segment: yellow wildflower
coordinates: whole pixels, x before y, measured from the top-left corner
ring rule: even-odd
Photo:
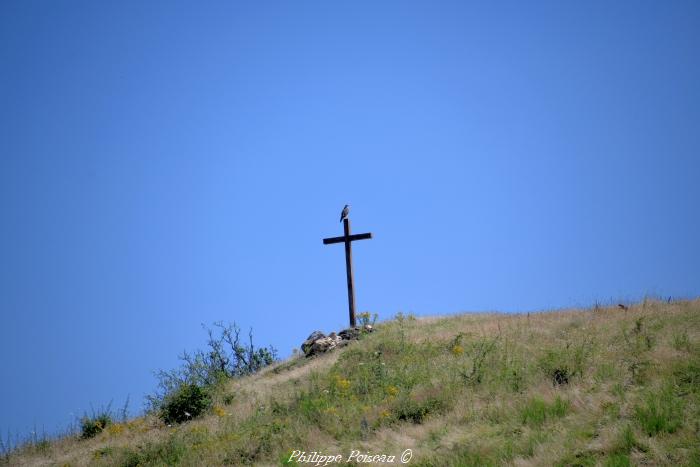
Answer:
[[[341,391],[345,391],[349,389],[350,385],[350,381],[339,376],[336,376],[335,381],[336,385]]]
[[[107,430],[110,435],[118,435],[122,433],[125,429],[124,425],[120,423],[114,423],[116,424],[112,424],[108,425]]]

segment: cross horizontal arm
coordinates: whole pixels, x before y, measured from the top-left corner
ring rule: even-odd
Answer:
[[[372,238],[372,233],[364,233],[362,234],[349,235],[347,238],[348,241],[353,241],[357,240],[370,239]],[[337,237],[327,238],[323,239],[323,244],[327,244],[342,243],[346,241],[346,236]]]

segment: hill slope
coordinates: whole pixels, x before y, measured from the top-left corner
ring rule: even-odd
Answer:
[[[442,318],[415,319],[403,317],[378,325],[376,332],[345,348],[315,359],[292,358],[253,376],[224,383],[216,390],[213,409],[203,418],[170,428],[150,416],[111,426],[92,440],[65,439],[23,448],[4,460],[11,465],[281,465],[295,450],[341,456],[343,465],[353,453],[396,456],[394,466],[407,448],[413,450],[409,465],[700,465],[700,300],[667,304],[648,301],[625,310],[610,308],[524,314],[467,314]],[[352,460],[367,466],[357,454]]]

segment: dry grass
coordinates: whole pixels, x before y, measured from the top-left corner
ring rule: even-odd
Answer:
[[[627,465],[631,464],[688,465],[700,463],[700,300],[669,303],[646,301],[623,311],[617,307],[522,314],[485,313],[415,319],[404,317],[378,325],[378,331],[357,343],[326,356],[309,360],[295,358],[279,363],[251,377],[231,381],[216,390],[214,411],[200,419],[174,427],[166,427],[153,417],[138,418],[89,440],[62,438],[38,449],[28,446],[13,453],[4,461],[12,465],[276,465],[293,449],[348,455],[353,450],[397,455],[409,447],[415,452],[411,465]],[[565,384],[555,384],[552,371],[567,375]]]

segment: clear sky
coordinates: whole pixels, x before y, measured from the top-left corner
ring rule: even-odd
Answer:
[[[0,430],[26,434],[35,425],[50,432],[65,426],[86,410],[130,396],[135,410],[156,385],[151,370],[175,367],[178,353],[205,345],[200,324],[225,319],[253,329],[257,343],[275,345],[285,357],[316,328],[328,332],[347,324],[343,247],[322,245],[321,238],[341,234],[340,209],[349,202],[354,231],[375,234],[354,246],[358,308],[388,318],[401,311],[425,315],[475,310],[525,311],[639,299],[645,295],[700,296],[700,2],[693,1],[470,2],[466,1],[98,2],[3,0],[0,11]]]

